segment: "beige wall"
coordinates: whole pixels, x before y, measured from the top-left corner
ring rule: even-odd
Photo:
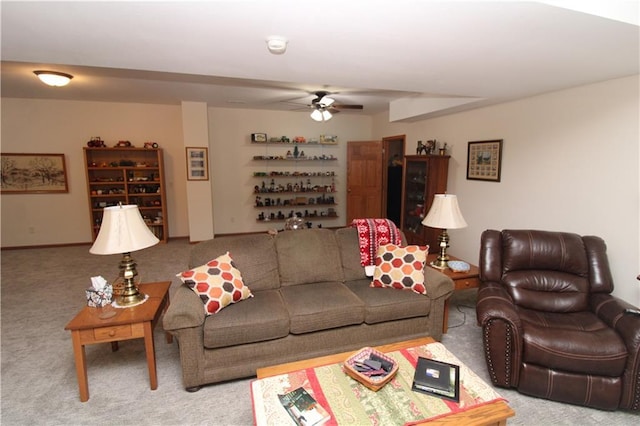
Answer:
[[[452,147],[448,191],[458,196],[462,212],[470,226],[464,229],[451,231],[451,253],[476,262],[478,255],[480,234],[484,229],[529,228],[567,231],[601,236],[607,242],[610,261],[616,285],[616,295],[640,306],[640,283],[634,279],[640,271],[639,206],[639,85],[637,76],[551,93],[518,101],[414,123],[390,123],[384,114],[375,118],[373,135],[375,139],[406,132],[408,153],[414,153],[416,141],[431,139],[446,142]],[[466,180],[467,141],[504,139],[501,183]]]
[[[165,174],[167,189],[169,236],[187,236],[184,147],[182,143],[181,111],[179,106],[116,103],[21,99],[2,98],[1,125],[1,151],[9,153],[64,153],[70,192],[66,194],[6,194],[1,196],[1,215],[2,247],[78,243],[91,241],[88,200],[84,167],[83,148],[91,137],[100,136],[110,147],[120,140],[130,140],[136,146],[141,146],[146,141],[157,141],[164,150]]]
[[[469,228],[451,231],[453,253],[473,262],[477,260],[480,233],[487,228],[538,228],[599,235],[607,241],[617,295],[640,306],[640,286],[635,277],[640,271],[640,177],[638,77],[614,80],[415,123],[389,123],[385,113],[372,118],[340,114],[327,123],[314,123],[305,112],[293,112],[208,108],[211,179],[209,187],[214,201],[214,230],[216,234],[266,230],[277,225],[256,223],[257,210],[253,208],[253,186],[258,183],[250,174],[265,167],[250,160],[255,155],[280,152],[280,148],[251,145],[248,136],[253,132],[266,132],[269,136],[278,135],[313,137],[322,133],[339,135],[340,145],[334,148],[308,148],[309,152],[337,152],[338,220],[324,220],[325,226],[345,226],[346,140],[363,140],[401,134],[407,134],[407,152],[413,154],[416,141],[435,138],[452,146],[448,192],[457,194]],[[1,197],[2,247],[90,242],[90,230],[82,150],[90,136],[100,136],[111,144],[120,139],[129,139],[137,145],[147,140],[158,141],[165,151],[170,237],[189,235],[187,208],[184,149],[180,106],[14,99],[2,98],[2,152],[44,152],[65,154],[70,188],[69,194],[35,195],[5,195]],[[504,138],[502,182],[494,183],[465,180],[467,141]]]
[[[282,170],[318,171],[335,170],[337,174],[335,179],[338,190],[336,194],[338,219],[313,220],[314,225],[319,224],[329,227],[344,226],[346,210],[345,196],[346,176],[346,142],[352,140],[368,140],[371,136],[372,118],[346,114],[337,114],[328,122],[315,122],[309,118],[309,112],[288,112],[256,110],[209,108],[209,124],[214,201],[215,234],[257,231],[265,231],[271,228],[282,229],[283,223],[257,223],[256,218],[261,210],[253,208],[255,197],[253,186],[261,184],[262,179],[252,178],[253,171]],[[325,165],[315,162],[293,164],[272,162],[267,167],[265,163],[252,161],[254,155],[285,155],[287,150],[294,147],[250,144],[250,133],[266,133],[269,138],[273,136],[303,136],[307,139],[313,137],[318,138],[320,134],[339,135],[339,146],[315,146],[301,147],[307,155],[333,155],[338,158],[338,162],[327,162]],[[279,211],[264,208],[264,212]],[[283,207],[282,212],[286,214],[290,211]]]

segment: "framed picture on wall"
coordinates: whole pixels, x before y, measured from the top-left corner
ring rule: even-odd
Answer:
[[[477,141],[468,142],[467,171],[467,180],[479,180],[496,182],[500,182],[501,176],[502,148],[503,139],[499,140]]]
[[[208,148],[204,147],[186,147],[187,180],[196,181],[205,181],[209,180],[208,161]]]
[[[1,175],[0,194],[28,194],[51,193],[69,193],[64,154],[1,153]]]

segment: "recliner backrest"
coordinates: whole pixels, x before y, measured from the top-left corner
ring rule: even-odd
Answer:
[[[483,233],[483,257],[492,260],[494,267],[500,266],[499,282],[503,284],[516,304],[525,308],[551,312],[574,312],[587,310],[589,297],[591,291],[590,272],[599,271],[599,262],[595,260],[591,262],[588,257],[590,253],[582,237],[572,233],[531,230],[504,230],[500,233],[499,244],[496,244],[496,234],[487,234],[489,248],[485,248],[485,237]],[[500,254],[490,253],[499,249]],[[497,278],[493,270],[492,274]]]

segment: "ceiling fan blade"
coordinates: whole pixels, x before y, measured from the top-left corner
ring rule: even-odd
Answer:
[[[352,104],[354,105],[344,104],[335,104],[331,107],[333,108],[342,109],[346,109],[361,110],[363,109],[363,105],[358,105]]]

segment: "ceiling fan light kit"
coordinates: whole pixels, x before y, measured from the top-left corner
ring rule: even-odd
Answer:
[[[288,41],[286,38],[279,36],[271,36],[267,38],[267,45],[268,49],[272,54],[277,55],[284,54],[287,48]]]
[[[312,119],[319,122],[323,121],[327,121],[331,119],[333,115],[328,111],[326,109],[321,108],[314,110],[310,115]]]
[[[55,87],[59,87],[66,86],[70,81],[73,77],[72,75],[65,73],[53,71],[37,70],[33,72],[42,82],[50,86]]]

